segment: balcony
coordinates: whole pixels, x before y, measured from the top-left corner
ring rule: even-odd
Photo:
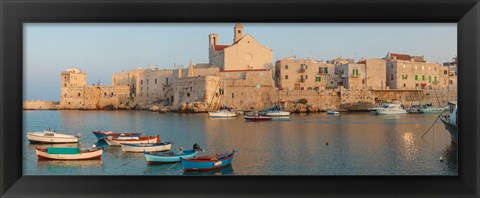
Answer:
[[[298,68],[298,73],[305,73],[305,69],[304,68],[300,68],[299,70]]]
[[[305,81],[305,79],[301,78],[302,79],[298,79],[297,82],[304,83]]]

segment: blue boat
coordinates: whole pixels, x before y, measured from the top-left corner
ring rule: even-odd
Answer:
[[[230,165],[233,159],[234,155],[234,154],[238,151],[234,150],[233,151],[225,154],[218,154],[214,156],[203,156],[194,158],[186,159],[182,158],[181,160],[184,171],[205,171],[219,169]]]
[[[151,153],[145,152],[144,154],[148,164],[156,164],[173,163],[181,161],[181,159],[188,158],[194,158],[198,153],[198,151],[203,151],[198,144],[194,144],[193,149],[191,150],[183,150],[183,151],[179,153],[169,152],[163,152]]]

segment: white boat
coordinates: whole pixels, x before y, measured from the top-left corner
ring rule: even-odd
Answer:
[[[172,143],[170,142],[165,142],[161,143],[150,143],[130,144],[121,144],[121,147],[124,152],[154,152],[167,151],[171,150],[171,147]]]
[[[45,130],[42,132],[27,132],[27,139],[32,143],[75,143],[79,142],[80,135],[78,134],[74,136],[75,135],[71,135],[56,133],[55,131],[51,130]]]
[[[231,110],[227,110],[221,109],[223,110],[219,110],[215,112],[208,112],[209,116],[212,117],[236,117],[237,115],[237,113],[235,111]]]
[[[274,117],[278,117],[289,116],[290,114],[290,112],[284,111],[269,111],[265,112],[266,117],[267,116]]]
[[[378,108],[375,110],[376,114],[383,115],[387,115],[402,114],[406,114],[407,112],[406,110],[402,108],[400,104],[387,104],[379,108]]]
[[[41,148],[37,147],[35,148],[38,159],[57,160],[83,160],[100,159],[103,152],[103,150],[98,148],[81,148],[83,149],[77,148]]]
[[[130,137],[116,137],[108,136],[105,140],[108,144],[110,146],[119,146],[122,144],[132,144],[151,143],[156,143],[160,142],[160,138],[158,134],[157,136],[150,136]]]
[[[327,114],[332,115],[339,115],[339,112],[337,111],[332,110],[328,110],[327,113]]]
[[[454,102],[449,102],[448,105],[449,108],[448,108],[447,112],[443,114],[440,116],[440,120],[442,121],[445,126],[445,127],[450,134],[451,135],[451,139],[456,145],[458,142],[458,122],[457,115],[458,113],[457,108],[457,104]]]

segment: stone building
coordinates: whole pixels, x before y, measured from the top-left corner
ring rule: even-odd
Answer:
[[[61,87],[60,108],[65,109],[100,109],[104,108],[115,109],[129,104],[129,86],[118,85],[108,86],[101,86],[97,85],[87,86],[86,81],[86,73],[84,73],[79,69],[68,69],[65,71],[61,72]]]
[[[322,62],[324,61],[305,59],[295,59],[295,57],[289,57],[276,61],[275,66],[275,79],[277,83],[276,85],[284,90],[321,90],[327,88],[331,88],[336,87],[336,81],[334,77],[334,65],[330,63]]]
[[[386,73],[387,81],[387,86],[391,89],[408,89],[441,88],[446,88],[449,83],[449,76],[448,67],[433,63],[430,63],[425,60],[423,56],[412,56],[405,54],[397,54],[389,52],[384,59],[387,61]]]
[[[272,68],[272,50],[262,45],[249,34],[243,35],[243,27],[239,22],[234,28],[234,42],[230,45],[219,45],[218,42],[219,34],[209,34],[209,63],[211,67],[219,67],[223,71],[232,70],[267,69]]]

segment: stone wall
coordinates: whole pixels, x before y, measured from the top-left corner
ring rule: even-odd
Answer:
[[[24,101],[23,104],[23,109],[26,110],[56,110],[59,108],[59,104],[60,103],[56,102],[41,100],[30,100],[28,101]]]

